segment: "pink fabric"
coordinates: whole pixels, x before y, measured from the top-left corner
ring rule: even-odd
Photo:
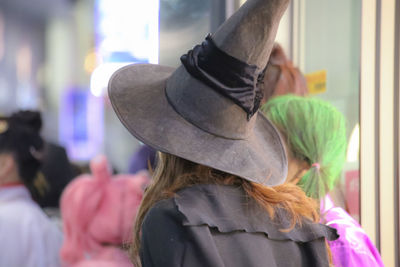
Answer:
[[[348,267],[352,266],[375,267],[384,266],[379,253],[365,232],[361,227],[346,211],[339,207],[335,207],[329,196],[326,196],[321,206],[321,214],[325,224],[336,229],[340,236],[337,240],[329,241],[329,244],[332,252],[333,262],[335,267]]]
[[[117,175],[112,178],[108,166],[108,162],[104,156],[100,156],[92,160],[90,164],[92,175],[83,175],[75,179],[70,183],[62,194],[61,203],[61,211],[65,238],[61,252],[61,257],[64,263],[68,265],[76,264],[80,261],[89,259],[94,260],[102,259],[101,254],[105,252],[105,247],[116,247],[130,241],[134,219],[136,215],[143,194],[143,190],[149,181],[149,177],[142,175]],[[116,258],[117,262],[122,258]],[[128,259],[124,258],[128,263]],[[120,262],[118,266],[122,266]]]

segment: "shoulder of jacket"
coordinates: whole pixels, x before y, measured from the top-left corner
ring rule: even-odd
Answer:
[[[173,198],[169,198],[158,201],[154,204],[147,213],[145,217],[144,222],[149,221],[147,220],[157,221],[169,219],[177,220],[181,219],[181,215],[177,208]]]
[[[310,222],[312,221],[304,220],[301,225],[297,225],[290,231],[281,231],[290,228],[291,222],[287,212],[282,209],[275,210],[275,219],[271,218],[268,212],[253,199],[246,195],[241,188],[233,186],[209,185],[196,185],[179,191],[173,199],[176,205],[174,205],[174,212],[181,212],[181,221],[184,226],[199,226],[206,225],[217,230],[222,233],[228,233],[236,231],[240,231],[250,233],[264,233],[269,239],[278,240],[291,240],[297,242],[308,242],[322,238],[333,240],[337,238],[336,230],[324,225]]]

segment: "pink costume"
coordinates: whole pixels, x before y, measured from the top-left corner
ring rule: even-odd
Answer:
[[[369,267],[384,266],[379,253],[365,232],[361,227],[346,211],[339,207],[335,207],[330,197],[327,195],[324,200],[323,204],[321,204],[321,216],[323,219],[323,223],[331,227],[335,228],[340,236],[337,240],[332,241],[328,241],[332,252],[333,262],[335,267],[345,267],[356,266]]]
[[[61,257],[65,266],[83,267],[120,266],[132,266],[126,253],[119,248],[124,244],[131,241],[131,235],[134,221],[143,193],[144,188],[149,181],[149,177],[142,175],[118,175],[111,177],[107,161],[103,155],[92,160],[90,164],[92,175],[82,175],[71,182],[64,191],[61,200],[61,211],[64,224],[64,233],[65,237],[61,252]]]

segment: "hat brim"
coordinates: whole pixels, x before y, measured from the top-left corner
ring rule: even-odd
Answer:
[[[165,93],[166,81],[176,69],[169,67],[150,64],[136,64],[123,67],[114,73],[109,82],[109,96],[113,107],[118,117],[131,134],[141,141],[157,150],[171,154],[215,169],[241,177],[250,181],[270,186],[278,185],[284,183],[287,173],[287,160],[284,146],[278,132],[271,122],[259,112],[253,133],[246,139],[238,140],[228,139],[211,134],[190,123],[180,116],[169,103]]]

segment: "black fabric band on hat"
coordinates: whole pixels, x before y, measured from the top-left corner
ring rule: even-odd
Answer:
[[[217,47],[209,34],[201,45],[197,45],[186,54],[182,55],[180,59],[186,70],[193,76],[221,94],[231,99],[238,105],[245,110],[249,119],[256,113],[263,97],[263,93],[257,86],[259,82],[263,80],[265,69],[261,69],[254,65],[250,65],[235,58],[229,55]]]

